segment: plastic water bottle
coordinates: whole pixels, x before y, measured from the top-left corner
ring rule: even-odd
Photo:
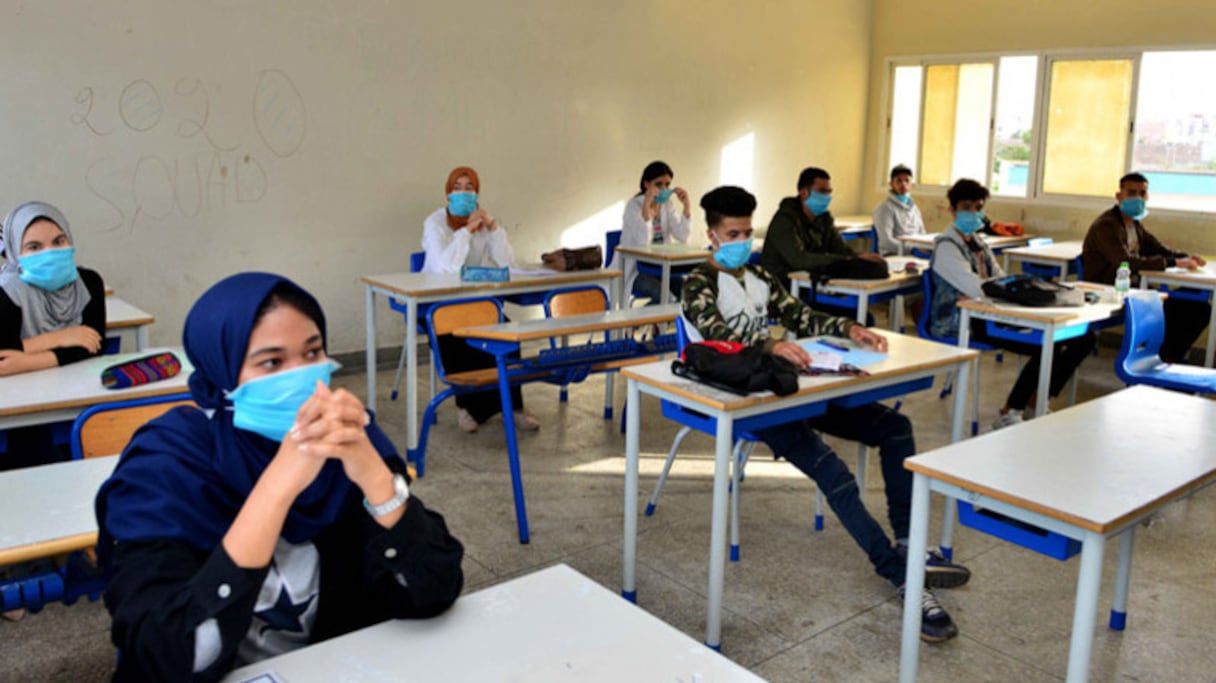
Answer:
[[[1130,291],[1131,280],[1130,277],[1130,268],[1128,262],[1122,262],[1118,268],[1114,284],[1116,296],[1116,300],[1121,303],[1125,300]]]

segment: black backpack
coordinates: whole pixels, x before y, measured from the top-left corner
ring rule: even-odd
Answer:
[[[687,345],[682,354],[683,360],[672,361],[673,374],[740,395],[746,395],[752,392],[768,390],[782,396],[794,393],[798,387],[798,374],[796,368],[786,360],[764,353],[761,349],[730,342],[701,342]]]
[[[1084,293],[1074,287],[1028,274],[1018,274],[990,280],[982,284],[983,293],[990,297],[1006,300],[1021,305],[1035,307],[1064,306],[1082,306],[1085,302]]]

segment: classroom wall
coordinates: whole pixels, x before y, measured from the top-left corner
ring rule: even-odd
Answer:
[[[867,213],[885,197],[878,184],[887,171],[882,129],[885,125],[884,94],[888,86],[885,60],[892,57],[1014,50],[1070,49],[1119,47],[1216,46],[1216,3],[1205,0],[1163,0],[1147,3],[1136,0],[990,0],[983,2],[944,1],[909,6],[907,2],[876,0],[870,69],[865,161],[862,182],[865,200],[857,209]],[[997,199],[990,201],[987,212],[997,220],[1018,220],[1034,232],[1062,239],[1081,239],[1097,214],[1113,205],[1118,178],[1111,178],[1111,201],[1083,207],[1047,206]],[[1200,253],[1216,254],[1216,236],[1214,216],[1168,217],[1160,214],[1147,218],[1147,227],[1174,247]],[[917,194],[929,230],[940,230],[950,222],[946,200]]]
[[[38,197],[60,205],[74,227],[80,263],[98,269],[121,296],[157,315],[151,341],[177,344],[187,308],[206,287],[232,271],[263,269],[285,273],[318,294],[330,318],[331,352],[356,351],[364,345],[364,310],[359,275],[407,270],[407,254],[418,249],[423,218],[444,203],[443,183],[450,168],[467,163],[481,172],[483,205],[509,229],[520,260],[537,261],[543,250],[601,240],[604,230],[619,228],[620,203],[633,193],[643,165],[664,158],[696,199],[720,180],[722,147],[754,134],[753,189],[761,199],[756,224],[766,224],[781,196],[793,193],[797,172],[809,163],[823,164],[845,179],[861,176],[872,3],[853,0],[689,3],[670,0],[598,2],[466,0],[458,5],[387,2],[330,3],[317,0],[219,1],[186,4],[135,0],[122,3],[6,3],[0,15],[0,144],[0,206]],[[405,327],[382,306],[380,345],[399,344]],[[840,182],[840,204],[857,205],[859,188]],[[696,211],[693,235],[704,241],[703,215]]]

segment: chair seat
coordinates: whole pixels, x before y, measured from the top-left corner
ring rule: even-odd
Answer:
[[[1216,394],[1216,370],[1188,365],[1159,362],[1153,363],[1142,363],[1133,368],[1128,368],[1128,375],[1134,382],[1190,393],[1195,392]]]

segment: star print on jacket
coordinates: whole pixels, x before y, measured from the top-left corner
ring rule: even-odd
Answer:
[[[277,542],[266,578],[260,589],[249,630],[240,646],[239,657],[242,661],[253,661],[281,654],[308,645],[317,613],[320,564],[318,551],[310,541],[295,546],[281,538]]]

